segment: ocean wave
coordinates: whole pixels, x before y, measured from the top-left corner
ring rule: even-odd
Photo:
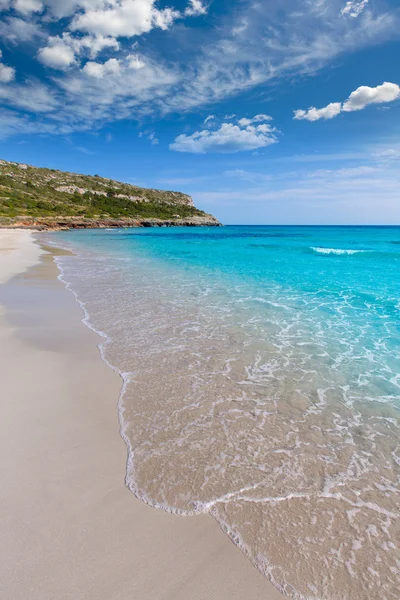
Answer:
[[[347,255],[351,255],[359,253],[363,253],[367,251],[363,250],[355,249],[343,249],[335,248],[315,247],[310,248],[315,252],[321,254]]]

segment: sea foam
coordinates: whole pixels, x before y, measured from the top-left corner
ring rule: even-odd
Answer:
[[[322,254],[346,255],[351,255],[365,252],[364,250],[348,249],[332,248],[316,247],[312,247],[312,250],[317,253]]]

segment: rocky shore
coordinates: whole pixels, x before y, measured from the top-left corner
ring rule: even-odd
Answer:
[[[144,219],[124,218],[107,218],[95,219],[76,217],[31,217],[25,216],[9,218],[5,217],[0,217],[0,228],[15,229],[20,228],[43,231],[51,231],[76,229],[117,228],[148,227],[207,226],[221,226],[221,224],[213,215],[199,216],[195,215],[190,217],[182,218],[175,218],[166,220],[155,218]]]

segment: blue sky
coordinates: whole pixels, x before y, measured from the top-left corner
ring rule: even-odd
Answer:
[[[257,223],[400,224],[400,6],[396,0],[169,0],[0,0],[0,158],[114,178],[144,186],[178,190],[191,194],[198,206],[218,216],[225,223]]]

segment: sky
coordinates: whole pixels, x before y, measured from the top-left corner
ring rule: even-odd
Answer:
[[[75,172],[99,175],[146,187],[181,191],[192,195],[196,205],[229,224],[400,224],[400,3],[395,0],[0,0],[0,158]]]

